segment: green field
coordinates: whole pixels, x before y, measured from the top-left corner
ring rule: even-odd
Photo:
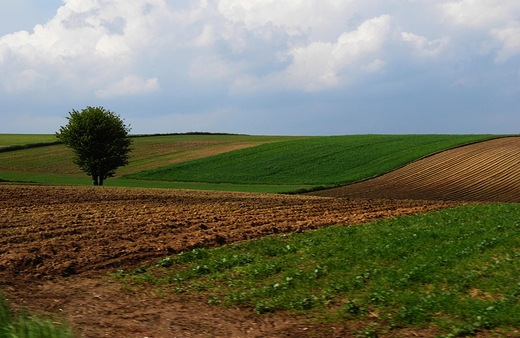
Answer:
[[[285,192],[305,190],[320,186],[331,186],[350,183],[382,174],[429,154],[462,144],[488,139],[493,135],[361,135],[322,137],[302,137],[190,134],[133,137],[133,148],[129,165],[118,169],[115,177],[104,182],[108,186],[226,190],[257,192]],[[44,146],[0,152],[0,180],[31,182],[54,184],[89,185],[91,180],[72,163],[72,151],[61,144]],[[29,147],[33,141],[54,140],[53,135],[2,135],[3,144],[19,143]]]
[[[131,173],[171,163],[190,160],[242,147],[247,147],[270,142],[284,141],[291,138],[281,137],[247,136],[235,135],[172,135],[170,136],[160,136],[138,137],[133,138],[132,152],[129,165],[118,169],[118,174]],[[0,170],[6,170],[22,172],[52,173],[66,175],[85,176],[72,162],[73,152],[63,145],[59,144],[44,147],[25,149],[0,154]]]
[[[330,323],[353,323],[360,328],[356,337],[374,337],[386,335],[402,328],[440,332],[439,337],[460,337],[495,331],[497,336],[507,336],[520,327],[520,204],[486,204],[474,205],[346,227],[338,225],[306,233],[266,237],[259,240],[208,250],[201,248],[159,260],[153,265],[127,271],[120,270],[112,276],[130,288],[155,290],[160,293],[182,293],[201,294],[212,305],[248,308],[258,313],[303,313],[313,320]],[[494,137],[490,135],[363,135],[320,137],[300,137],[225,135],[164,135],[133,138],[133,150],[129,165],[119,169],[116,177],[106,180],[107,186],[270,192],[284,192],[350,183],[382,174],[425,156],[449,148]],[[72,150],[58,144],[0,152],[0,180],[79,185],[89,185],[91,180],[72,163]],[[0,336],[6,330],[36,324],[34,330],[49,326],[51,331],[61,329],[30,315],[17,316],[0,300]],[[0,135],[0,148],[15,145],[24,146],[55,141],[52,135]],[[6,331],[8,336],[16,335],[18,331]],[[63,327],[65,337],[70,331]]]
[[[121,178],[123,174],[132,173],[173,163],[191,160],[241,148],[254,146],[272,142],[300,139],[303,137],[267,136],[230,135],[197,135],[184,134],[180,135],[164,135],[133,137],[133,148],[129,165],[118,169],[115,177],[105,181],[105,186],[113,186],[157,188],[196,189],[233,191],[268,192],[283,192],[309,187],[304,186],[280,185],[282,186],[262,185],[253,186],[243,185],[205,183],[161,182],[130,180]],[[72,162],[73,155],[71,150],[60,144],[41,147],[22,149],[0,153],[0,180],[52,184],[91,185],[90,178],[79,170]],[[20,135],[16,137],[5,135],[4,140],[14,140],[27,141],[32,139],[27,135]]]
[[[56,137],[51,134],[0,134],[0,147],[18,146],[31,144],[38,143],[48,143],[57,141]]]
[[[246,307],[258,313],[285,311],[309,314],[317,320],[331,323],[352,321],[365,323],[366,328],[358,333],[360,337],[374,337],[402,327],[421,329],[433,326],[451,337],[472,335],[480,331],[500,328],[505,333],[520,325],[520,204],[490,204],[484,205],[470,205],[422,214],[378,221],[358,226],[334,226],[306,233],[265,237],[259,240],[209,250],[198,249],[161,259],[151,266],[143,266],[131,271],[119,271],[113,276],[130,288],[151,288],[169,292],[202,294],[215,306]]]
[[[146,180],[249,184],[280,184],[330,186],[352,183],[388,172],[426,155],[462,144],[490,138],[490,135],[355,135],[353,136],[311,137],[306,139],[272,143],[172,165],[124,176],[130,178]]]

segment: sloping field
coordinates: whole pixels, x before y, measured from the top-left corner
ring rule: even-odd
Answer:
[[[7,147],[18,146],[24,146],[37,143],[41,144],[42,143],[50,143],[58,141],[57,140],[54,134],[0,134],[0,149]]]
[[[375,201],[320,198],[309,196],[296,196],[178,190],[66,187],[0,185],[0,279],[11,280],[24,276],[37,277],[68,275],[110,267],[120,267],[142,261],[188,250],[197,247],[209,247],[262,237],[270,234],[299,232],[340,223],[345,225],[393,216],[427,211],[455,205],[455,203],[417,201]]]
[[[388,172],[427,155],[453,147],[492,138],[492,135],[347,135],[345,136],[311,137],[283,142],[275,142],[201,158],[191,161],[187,161],[132,174],[124,177],[141,180],[249,184],[294,185],[333,186],[355,182]]]
[[[342,197],[382,198],[401,199],[422,199],[466,201],[520,202],[520,137],[508,137],[483,142],[448,150],[420,160],[394,171],[376,178],[347,186],[315,192],[311,195]]]
[[[117,175],[131,173],[160,166],[214,155],[238,149],[250,147],[271,142],[283,141],[292,137],[272,137],[237,135],[161,135],[157,136],[146,136],[132,138],[132,150],[129,165],[117,169]],[[85,177],[87,182],[91,180],[72,163],[73,151],[61,144],[44,147],[18,150],[0,154],[0,170],[20,172],[49,173]],[[10,141],[15,142],[18,138],[5,136],[6,142]],[[27,140],[32,140],[27,135]],[[25,139],[20,137],[21,141]]]
[[[220,187],[202,185],[167,184],[160,182],[153,183],[134,180],[131,181],[120,179],[121,175],[132,173],[180,162],[211,156],[222,153],[272,142],[280,142],[301,138],[292,136],[259,136],[237,135],[195,134],[179,134],[177,135],[159,135],[143,136],[132,138],[133,142],[129,165],[119,168],[115,177],[106,181],[106,185],[110,186],[182,188],[216,190]],[[57,144],[39,147],[31,147],[31,141],[38,141],[42,139],[31,135],[0,135],[0,145],[22,144],[21,146],[0,148],[0,181],[33,182],[49,184],[91,185],[91,179],[72,163],[73,151],[62,144]],[[267,187],[259,187],[260,191],[270,191],[274,189]],[[247,187],[236,187],[236,190],[247,190]],[[289,188],[283,188],[278,191],[285,191]],[[222,187],[226,189],[234,189],[230,187]]]
[[[106,181],[106,186],[117,186],[150,188],[154,187],[259,192],[292,192],[319,186],[328,187],[355,182],[393,170],[422,157],[448,148],[496,137],[492,135],[355,135],[322,137],[225,135],[207,134],[180,134],[133,137],[133,150],[130,155],[130,164],[118,169],[115,177]],[[48,184],[91,185],[91,179],[72,163],[73,151],[60,144],[0,152],[0,181],[33,182]],[[31,141],[30,134],[18,139],[8,134],[5,138],[6,144]]]

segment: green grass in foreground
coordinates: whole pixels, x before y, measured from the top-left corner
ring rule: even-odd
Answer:
[[[208,250],[202,248],[158,260],[155,266],[143,266],[133,271],[118,271],[114,276],[129,286],[153,287],[164,292],[193,292],[206,294],[209,304],[248,307],[259,313],[275,312],[281,310],[311,313],[317,318],[328,322],[362,321],[368,325],[366,331],[384,333],[400,327],[419,328],[432,325],[448,336],[464,336],[478,331],[499,328],[506,331],[520,326],[520,204],[495,204],[491,205],[471,205],[418,215],[378,221],[359,226],[333,226],[307,233],[267,237],[251,242]]]
[[[247,184],[260,184],[319,185],[330,186],[351,183],[385,173],[429,154],[459,145],[491,138],[491,135],[350,135],[348,136],[314,137],[298,140],[266,144],[172,165],[128,175],[125,178],[148,180],[197,182]]]
[[[61,338],[74,337],[72,330],[65,325],[56,322],[49,319],[45,319],[39,318],[24,312],[17,314],[14,313],[4,299],[0,295],[0,338]]]

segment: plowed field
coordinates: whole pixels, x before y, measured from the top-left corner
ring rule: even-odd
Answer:
[[[343,187],[315,192],[311,195],[342,197],[365,198],[416,199],[450,200],[459,201],[520,202],[520,137],[509,137],[487,141],[442,152],[415,162],[385,175],[359,183]]]
[[[125,266],[199,247],[210,247],[257,238],[270,234],[299,232],[337,223],[347,224],[360,223],[379,218],[416,213],[450,205],[442,202],[408,201],[356,200],[293,196],[166,190],[68,188],[63,187],[14,186],[4,185],[0,187],[0,273],[6,278],[34,278],[66,276],[100,269]]]
[[[72,323],[81,326],[84,337],[186,337],[193,336],[216,337],[250,337],[305,336],[326,331],[328,336],[345,336],[347,328],[332,332],[330,327],[308,330],[310,324],[301,318],[257,316],[250,312],[208,306],[203,300],[187,296],[164,299],[150,297],[146,289],[139,295],[128,294],[117,285],[98,278],[110,270],[130,268],[164,256],[198,247],[210,247],[257,238],[270,234],[299,232],[339,223],[347,225],[392,216],[416,213],[456,205],[454,202],[370,200],[359,200],[298,196],[267,195],[189,191],[30,186],[4,185],[0,185],[0,292],[7,292],[14,304],[24,304],[37,311],[63,312]]]

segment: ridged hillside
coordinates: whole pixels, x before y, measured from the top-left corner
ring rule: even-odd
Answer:
[[[409,164],[399,169],[376,178],[347,186],[315,192],[312,195],[342,197],[371,198],[451,200],[509,202],[520,202],[520,137],[506,137],[465,146],[445,151]]]

